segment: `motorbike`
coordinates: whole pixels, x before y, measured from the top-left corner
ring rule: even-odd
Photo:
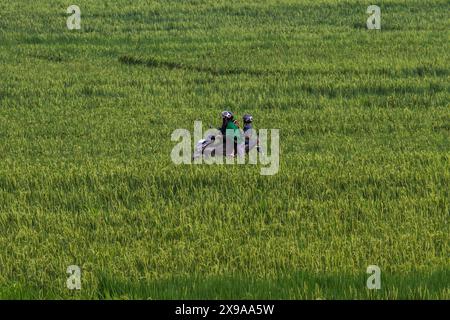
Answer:
[[[204,139],[199,140],[196,144],[193,156],[193,160],[194,159],[204,156],[207,157],[211,156],[212,157],[222,156],[226,155],[226,144],[221,137],[220,133],[216,135],[209,135]],[[261,146],[259,146],[259,138],[255,139],[248,139],[245,145],[245,152],[248,154],[252,149],[256,147],[258,152],[261,153],[263,152]]]

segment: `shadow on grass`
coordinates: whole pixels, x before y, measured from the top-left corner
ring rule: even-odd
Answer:
[[[255,278],[240,276],[176,276],[158,280],[140,279],[128,279],[115,277],[107,273],[97,274],[95,284],[87,284],[79,291],[71,291],[65,288],[56,290],[30,286],[22,286],[17,284],[3,286],[0,290],[0,299],[148,299],[162,299],[166,300],[181,299],[270,299],[274,300],[283,299],[407,299],[450,299],[449,281],[450,277],[450,270],[441,270],[433,272],[410,272],[402,274],[381,273],[381,290],[370,290],[366,288],[366,282],[369,275],[365,273],[356,275],[346,274],[315,274],[300,272],[287,276],[272,278]]]

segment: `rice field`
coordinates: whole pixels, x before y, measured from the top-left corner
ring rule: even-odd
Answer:
[[[415,1],[258,0],[112,1],[77,0],[72,3],[50,0],[30,1],[2,1],[0,7],[0,299],[450,299],[450,8],[448,0]],[[280,129],[280,170],[272,176],[260,175],[261,165],[175,165],[169,156],[174,146],[170,133],[181,127],[193,131],[194,121],[202,121],[205,129],[221,124],[220,111],[230,109],[240,118],[245,112],[253,115],[255,128]],[[367,7],[373,3],[381,7],[381,30],[366,30]],[[67,9],[73,3],[81,9],[81,30],[67,30]],[[381,267],[381,290],[369,290],[366,286],[368,265]],[[68,265],[81,267],[81,291],[66,288]]]

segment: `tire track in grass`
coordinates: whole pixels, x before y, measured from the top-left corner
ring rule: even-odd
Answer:
[[[334,74],[348,75],[349,76],[374,74],[393,77],[404,78],[421,78],[428,76],[442,78],[448,76],[450,72],[449,68],[443,68],[439,66],[420,65],[395,69],[385,66],[373,69],[361,68],[362,69],[343,68],[336,68],[324,70],[313,68],[303,68],[268,70],[260,70],[238,67],[232,67],[226,68],[207,66],[192,65],[181,62],[159,59],[155,57],[148,57],[144,58],[134,57],[130,55],[121,55],[118,60],[121,63],[129,65],[139,65],[154,68],[162,68],[174,70],[181,70],[197,72],[205,72],[214,76],[233,75],[267,76],[282,75],[305,76],[313,74],[324,76],[328,76]]]
[[[133,57],[128,55],[123,55],[119,57],[119,62],[130,65],[144,65],[148,67],[155,68],[163,68],[175,70],[182,70],[200,72],[205,72],[215,76],[228,75],[238,75],[245,74],[255,76],[260,76],[271,75],[275,73],[271,71],[255,70],[233,67],[229,68],[217,68],[206,66],[191,65],[183,63],[173,61],[159,60],[153,57],[148,57],[144,59],[140,58]]]

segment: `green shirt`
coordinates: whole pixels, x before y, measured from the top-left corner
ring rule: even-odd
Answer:
[[[226,135],[231,138],[237,138],[237,143],[239,144],[243,142],[243,138],[241,134],[240,130],[236,124],[235,124],[231,121],[229,121],[227,125],[226,130],[227,130]],[[230,130],[233,130],[233,132],[230,136],[230,133],[227,132]]]

